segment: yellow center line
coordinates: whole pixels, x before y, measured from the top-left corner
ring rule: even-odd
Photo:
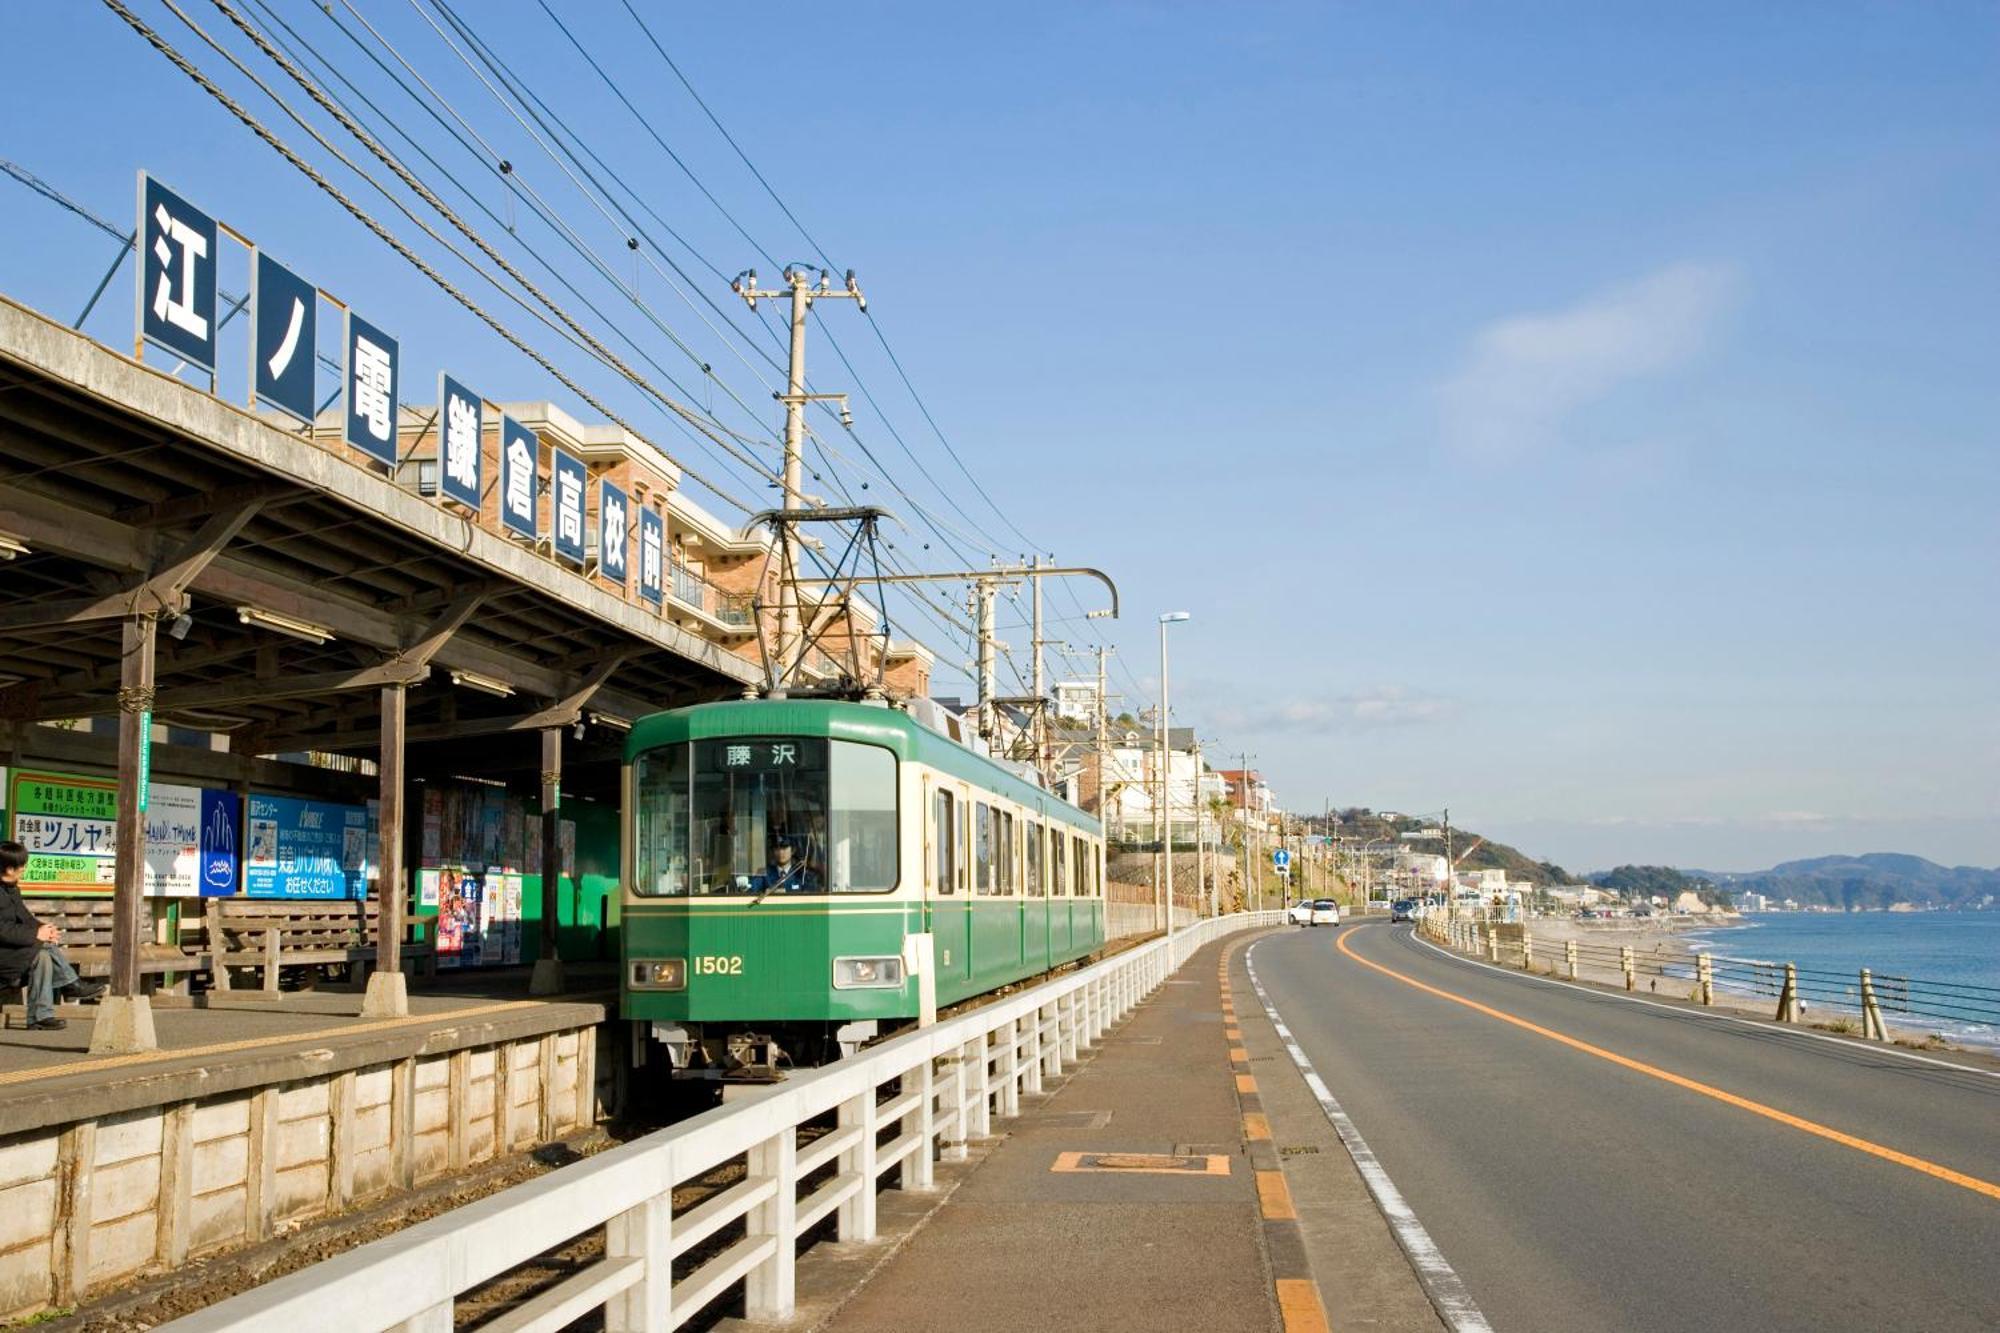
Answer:
[[[1867,1140],[1581,1040],[1423,982],[1356,954],[1349,946],[1350,932],[1343,932],[1335,946],[1351,960],[1412,987],[1593,1056],[1830,1141],[1922,1173],[1994,1199],[2000,1199],[2000,1185]]]
[[[450,1021],[532,1005],[538,1001],[506,1001],[436,1013],[373,1021],[303,1033],[266,1036],[200,1046],[124,1054],[0,1073],[0,1086],[76,1075],[149,1063],[225,1054],[265,1047],[312,1042],[427,1024],[450,1026]]]

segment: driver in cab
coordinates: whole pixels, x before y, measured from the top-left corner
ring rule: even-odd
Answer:
[[[770,860],[755,886],[761,893],[811,893],[820,891],[819,879],[803,861],[795,844],[797,840],[783,835],[772,839]]]

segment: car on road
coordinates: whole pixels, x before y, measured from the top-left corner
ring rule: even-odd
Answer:
[[[1311,925],[1312,902],[1308,900],[1302,900],[1290,905],[1287,911],[1287,919],[1289,924],[1302,926]]]
[[[1307,904],[1308,910],[1306,924],[1311,926],[1330,925],[1338,926],[1341,922],[1340,906],[1333,899],[1318,899]]]
[[[1414,900],[1406,899],[1401,899],[1391,903],[1390,918],[1392,923],[1401,922],[1409,922],[1414,920],[1417,905]]]

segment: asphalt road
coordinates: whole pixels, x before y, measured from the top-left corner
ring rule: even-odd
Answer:
[[[2000,1326],[2000,1078],[1904,1060],[1883,1051],[1565,988],[1436,953],[1398,925],[1295,931],[1258,942],[1252,956],[1260,980],[1297,1041],[1497,1331],[1574,1330],[1991,1330]],[[1804,1122],[1791,1124],[1605,1057],[1622,1056]],[[1538,1033],[1410,984],[1412,980],[1546,1029]],[[1904,1156],[1898,1161],[1811,1131],[1814,1125]],[[1547,1033],[1586,1042],[1602,1054],[1579,1050]]]

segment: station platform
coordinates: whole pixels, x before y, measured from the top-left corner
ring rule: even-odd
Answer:
[[[589,1128],[597,1119],[604,1020],[616,999],[614,970],[572,967],[568,995],[528,997],[528,970],[425,978],[400,1018],[363,1018],[359,991],[239,992],[153,997],[158,1051],[110,1056],[89,1054],[93,1006],[64,1005],[65,1031],[28,1031],[19,1004],[8,1005],[0,1041],[0,1319],[66,1306],[126,1279],[273,1236],[292,1226]]]
[[[1333,1289],[1317,1268],[1348,1278],[1348,1260],[1312,1255],[1279,1144],[1332,1136],[1264,1018],[1240,966],[1250,935],[1228,938],[1201,951],[1045,1095],[1030,1098],[948,1200],[821,1328],[847,1333],[892,1329],[1011,1333],[1022,1328],[1252,1330],[1304,1333],[1358,1324],[1409,1331],[1442,1327],[1349,1166],[1346,1224],[1316,1228],[1334,1248],[1353,1246],[1381,1271]],[[1292,1080],[1317,1126],[1292,1096],[1266,1097],[1259,1084],[1265,1080]]]

